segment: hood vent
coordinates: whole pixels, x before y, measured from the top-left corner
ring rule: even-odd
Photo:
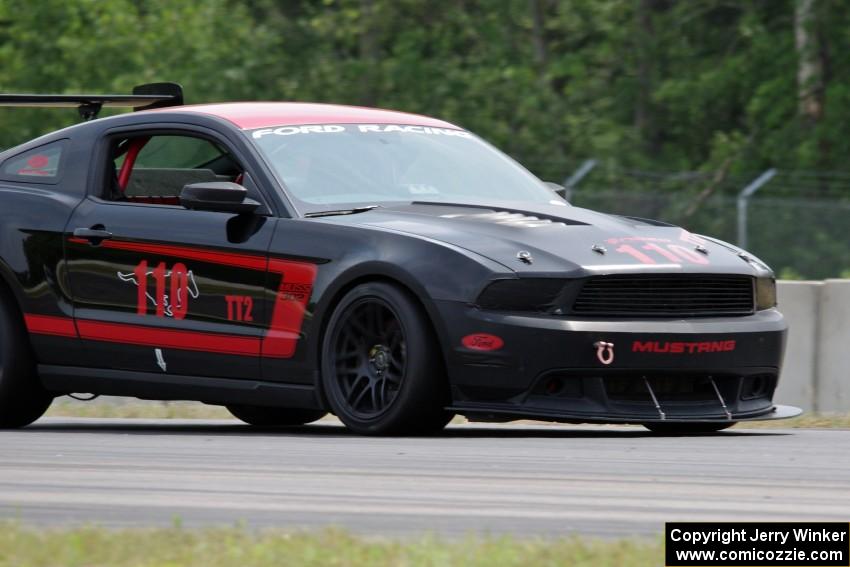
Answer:
[[[450,219],[462,219],[485,222],[489,222],[511,226],[528,228],[530,224],[534,227],[556,224],[571,226],[576,225],[587,226],[587,223],[554,215],[533,211],[488,205],[472,205],[464,203],[439,203],[428,201],[414,201],[411,205],[426,205],[443,208],[448,210],[467,209],[479,209],[481,213],[447,212],[441,214],[439,218]]]
[[[415,201],[411,205],[426,205],[444,208],[449,210],[466,209],[476,209],[483,212],[448,212],[441,214],[439,218],[462,219],[487,223],[493,223],[525,228],[547,226],[555,224],[568,225],[587,225],[587,223],[554,215],[532,211],[494,206],[490,206],[455,203],[445,203],[421,201]]]
[[[548,218],[541,218],[520,213],[498,212],[490,213],[462,214],[448,214],[440,215],[441,218],[462,218],[467,220],[489,222],[502,225],[526,228],[537,228],[554,224],[552,220]]]

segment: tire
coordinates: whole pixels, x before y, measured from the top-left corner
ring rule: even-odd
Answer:
[[[0,428],[14,428],[26,426],[40,418],[52,403],[53,395],[44,389],[36,373],[35,361],[24,325],[18,311],[4,294],[0,293]]]
[[[448,401],[448,384],[440,349],[428,320],[422,309],[408,293],[388,283],[373,282],[357,286],[342,298],[328,321],[322,344],[322,386],[333,412],[352,431],[366,435],[433,434],[443,429],[454,415],[443,409]]]
[[[263,406],[248,406],[235,405],[226,407],[233,416],[250,425],[261,427],[292,426],[302,425],[316,421],[326,415],[326,411],[308,409],[267,407]]]
[[[712,422],[674,423],[647,423],[641,424],[646,428],[655,434],[666,435],[685,435],[709,433],[717,432],[734,426],[737,422],[730,422],[716,423]]]

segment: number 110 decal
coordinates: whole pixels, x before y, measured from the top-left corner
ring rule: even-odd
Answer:
[[[156,316],[161,317],[166,316],[181,320],[185,318],[188,311],[188,301],[190,297],[195,298],[199,297],[199,292],[192,271],[187,269],[183,263],[177,262],[168,271],[165,262],[159,262],[153,269],[149,269],[148,260],[142,260],[135,268],[132,276],[119,273],[119,277],[125,281],[134,281],[137,286],[137,314],[145,316],[148,312],[148,302],[153,305]],[[148,291],[148,278],[154,279],[155,292],[152,296]]]
[[[701,265],[705,265],[709,264],[708,258],[684,246],[677,244],[659,244],[652,242],[640,245],[641,250],[629,244],[622,244],[615,249],[617,252],[627,254],[644,264],[657,264],[656,259],[652,256],[661,257],[669,262],[678,263],[683,261]],[[648,252],[646,253],[641,251],[642,249]]]

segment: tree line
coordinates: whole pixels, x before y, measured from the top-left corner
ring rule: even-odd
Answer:
[[[850,118],[850,10],[839,0],[206,0],[0,0],[0,92],[127,92],[138,83],[172,80],[183,84],[188,102],[239,100],[309,100],[377,106],[437,116],[469,128],[511,154],[544,179],[560,181],[585,158],[597,159],[596,183],[609,186],[621,171],[704,172],[705,182],[675,186],[690,202],[741,188],[728,182],[774,166],[786,171],[827,171],[840,173],[808,184],[786,184],[778,193],[847,199],[850,139],[845,130]],[[0,109],[0,147],[7,147],[77,120],[74,111]]]

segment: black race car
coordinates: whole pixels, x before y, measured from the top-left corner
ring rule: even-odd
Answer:
[[[574,207],[515,162],[469,132],[437,119],[385,110],[301,103],[241,103],[182,106],[182,91],[173,83],[139,86],[132,95],[2,95],[0,105],[77,106],[84,119],[94,118],[102,106],[127,105],[143,111],[83,122],[0,153],[0,426],[23,426],[39,418],[57,395],[82,392],[154,399],[186,399],[227,406],[238,419],[260,426],[303,424],[332,412],[356,433],[417,434],[439,431],[454,414],[491,421],[531,418],[566,422],[639,423],[656,432],[720,431],[738,421],[790,417],[800,410],[773,404],[787,326],[776,308],[774,274],[757,258],[730,245],[660,222],[598,213]]]

